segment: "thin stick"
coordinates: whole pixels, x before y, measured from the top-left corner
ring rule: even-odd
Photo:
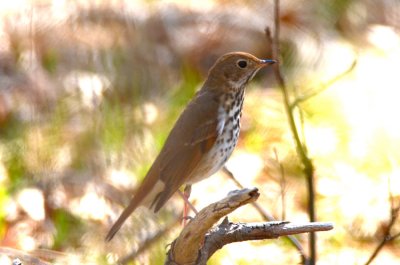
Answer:
[[[287,86],[280,69],[280,64],[275,64],[273,67],[274,73],[283,95],[284,104],[287,115],[290,128],[296,145],[296,149],[304,168],[303,171],[306,177],[308,196],[308,209],[309,219],[312,223],[316,221],[315,204],[314,170],[314,167],[311,160],[308,156],[306,149],[300,139],[293,113],[290,107],[291,106]],[[274,37],[271,39],[271,35],[268,29],[266,32],[267,37],[271,40],[272,45],[272,55],[273,59],[277,60],[279,56],[280,16],[280,7],[279,0],[274,0]],[[316,263],[316,233],[309,233],[309,245],[310,257],[309,264],[313,265]]]
[[[15,249],[4,247],[0,247],[0,254],[8,257],[13,259],[17,259],[17,258],[23,262],[23,265],[25,262],[33,265],[50,265],[50,263],[44,261],[23,251]]]
[[[395,239],[400,236],[400,231],[399,233],[392,236],[391,234],[394,226],[400,214],[400,202],[396,205],[391,189],[390,180],[390,174],[388,177],[388,187],[390,206],[390,219],[388,225],[387,225],[385,230],[384,235],[381,241],[377,246],[365,265],[369,265],[377,256],[383,247],[389,242]]]
[[[399,214],[399,208],[397,208],[397,214],[394,216],[392,216],[387,227],[384,235],[380,243],[379,243],[374,251],[368,260],[365,264],[366,265],[368,265],[372,263],[372,262],[377,256],[383,247],[389,242],[393,240],[399,236],[400,234],[400,233],[393,236],[390,235],[392,229],[396,221]]]

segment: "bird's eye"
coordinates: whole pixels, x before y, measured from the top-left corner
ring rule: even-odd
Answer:
[[[242,68],[242,69],[247,67],[247,61],[243,60],[239,60],[237,63],[238,67]]]

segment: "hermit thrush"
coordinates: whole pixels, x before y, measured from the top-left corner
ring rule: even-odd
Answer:
[[[127,218],[138,206],[143,205],[153,209],[156,213],[182,185],[194,183],[208,177],[218,171],[228,159],[237,143],[240,129],[240,119],[244,96],[245,86],[262,67],[275,63],[275,60],[261,60],[250,54],[241,52],[227,53],[219,58],[210,70],[206,81],[180,116],[171,131],[160,153],[152,165],[142,183],[137,190],[129,204],[109,231],[106,240],[111,240]]]

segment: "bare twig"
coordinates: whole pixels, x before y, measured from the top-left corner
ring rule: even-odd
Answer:
[[[308,196],[308,212],[310,221],[312,222],[316,221],[315,204],[314,169],[311,159],[308,156],[304,143],[301,142],[293,113],[290,107],[290,101],[287,86],[280,69],[280,64],[275,64],[273,67],[275,76],[280,87],[283,95],[284,104],[288,119],[289,124],[295,143],[298,155],[303,165],[303,171],[306,177]],[[274,35],[272,39],[271,32],[267,27],[266,32],[266,37],[272,44],[272,54],[273,59],[277,60],[279,56],[280,12],[280,7],[279,0],[274,0]],[[312,265],[316,264],[316,237],[315,233],[310,233],[309,241],[310,259],[308,263]]]
[[[264,220],[269,221],[275,221],[275,219],[273,216],[260,206],[258,202],[254,201],[252,204],[260,214],[263,218]],[[231,171],[225,166],[222,169],[223,172],[235,183],[238,188],[243,189],[244,189],[244,186],[239,182]]]
[[[318,223],[296,224],[292,224],[289,222],[283,222],[277,221],[273,222],[253,223],[231,223],[226,220],[215,229],[207,234],[204,246],[200,252],[200,257],[197,264],[206,264],[206,262],[218,249],[227,244],[252,240],[274,239],[283,236],[292,236],[296,234],[304,233],[308,232],[325,231],[331,230],[333,227],[332,223]]]
[[[297,109],[299,117],[300,128],[301,136],[302,137],[301,140],[305,149],[306,152],[308,152],[307,145],[306,137],[305,132],[305,122],[304,113],[302,109],[303,108],[298,107]],[[294,90],[295,98],[296,100],[299,96],[299,92],[297,86],[294,86]],[[291,110],[294,114],[294,108],[291,108]],[[292,103],[291,105],[293,105]]]
[[[302,259],[302,264],[305,264],[305,261],[309,259],[308,258],[302,246],[298,240],[297,239],[297,238],[292,235],[287,235],[289,236],[284,237],[296,248],[300,255]],[[256,201],[255,201],[251,203],[254,208],[255,208],[265,221],[276,221],[276,219],[269,213]],[[240,189],[244,188],[242,184],[237,180],[231,171],[224,166],[222,170]]]
[[[398,238],[399,236],[400,238],[400,232],[392,236],[392,240],[394,240]]]
[[[392,230],[398,219],[400,214],[400,201],[396,202],[395,198],[394,198],[391,190],[390,181],[390,176],[389,174],[388,185],[389,194],[390,206],[390,219],[387,225],[386,225],[383,237],[381,241],[377,246],[365,265],[369,265],[374,260],[385,245],[389,242],[394,240],[398,237],[400,236],[400,232],[396,234],[392,235],[391,236]]]
[[[394,212],[396,213],[392,215],[388,225],[387,226],[383,237],[380,243],[379,243],[374,251],[368,260],[365,264],[365,265],[369,265],[377,256],[381,250],[388,242],[392,241],[398,237],[400,236],[400,233],[397,234],[392,236],[391,233],[391,231],[398,218],[399,214],[400,207],[397,207]]]

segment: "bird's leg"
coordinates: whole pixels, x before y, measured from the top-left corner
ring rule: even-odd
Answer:
[[[188,217],[189,207],[196,215],[198,212],[188,199],[189,199],[191,192],[191,185],[186,185],[184,189],[184,193],[179,190],[178,191],[179,195],[183,198],[184,202],[183,220],[183,224],[186,225],[186,221],[191,218]]]
[[[189,218],[190,220],[189,213],[189,207],[193,207],[193,209],[194,209],[193,205],[190,203],[189,199],[191,192],[191,185],[187,184],[189,185],[185,185],[184,191],[183,193],[185,202],[184,203],[183,218],[182,223],[184,227],[188,222]]]

